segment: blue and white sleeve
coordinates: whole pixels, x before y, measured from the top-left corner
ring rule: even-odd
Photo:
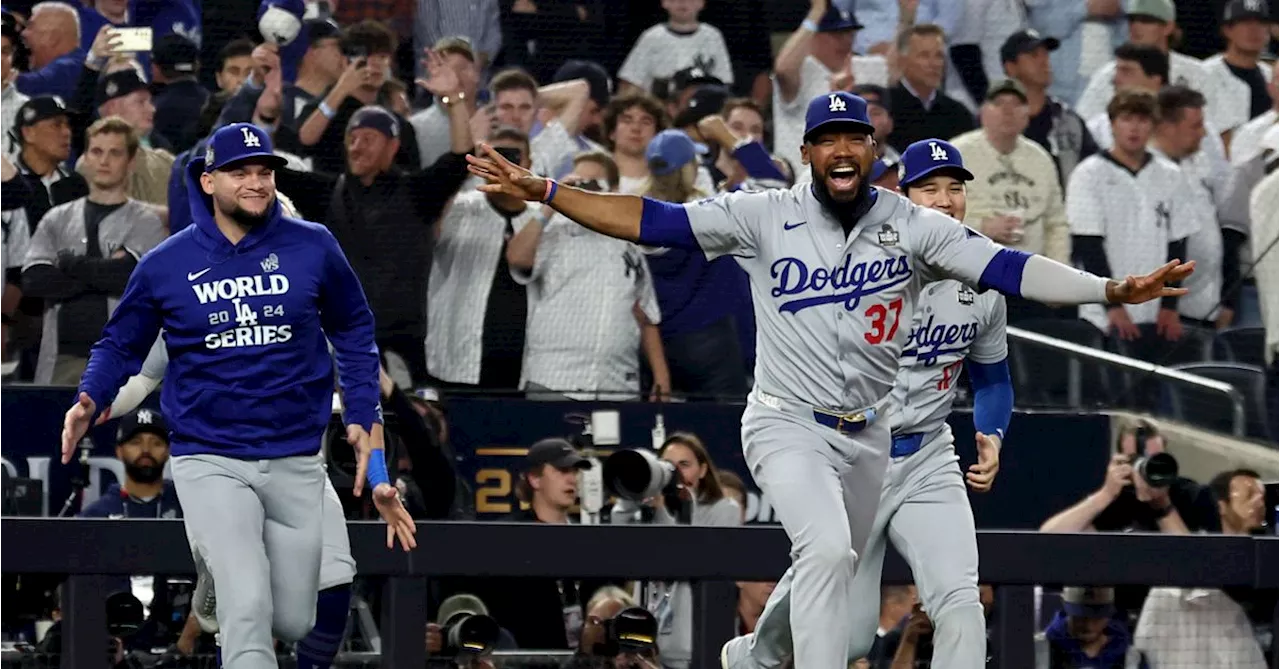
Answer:
[[[754,255],[757,245],[758,221],[768,210],[769,194],[736,192],[717,196],[686,204],[671,204],[645,198],[639,242],[644,245],[683,248],[702,251],[709,261],[723,255]]]
[[[1050,304],[1085,304],[1105,302],[1107,279],[1090,274],[1041,256],[1001,246],[974,230],[938,212],[917,208],[906,230],[913,240],[913,252],[925,267],[937,273],[939,278],[951,278],[981,289],[993,289],[1005,295],[1024,298]]]

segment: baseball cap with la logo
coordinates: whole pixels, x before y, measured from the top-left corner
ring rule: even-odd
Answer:
[[[964,165],[960,151],[952,144],[940,139],[925,139],[911,144],[901,155],[900,185],[904,187],[941,170],[947,170],[962,181],[970,181],[975,177]]]
[[[817,95],[810,101],[806,112],[804,138],[808,142],[814,133],[822,129],[838,125],[848,126],[848,130],[873,135],[875,130],[869,119],[866,100],[854,94],[842,91]]]
[[[270,136],[264,130],[250,123],[234,123],[218,129],[209,139],[205,153],[203,169],[206,172],[227,169],[234,164],[251,159],[255,159],[275,169],[281,168],[287,164],[287,160],[274,154]]]

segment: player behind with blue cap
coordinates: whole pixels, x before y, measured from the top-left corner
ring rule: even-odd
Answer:
[[[789,658],[779,656],[780,639],[792,638],[794,666],[804,669],[845,669],[849,656],[864,656],[871,639],[857,623],[862,601],[854,590],[854,575],[872,532],[893,439],[890,422],[897,412],[893,394],[901,354],[912,344],[910,324],[926,284],[955,278],[971,290],[990,289],[1047,303],[1144,302],[1186,291],[1164,285],[1190,276],[1194,264],[1169,263],[1144,276],[1117,281],[1091,275],[1043,257],[1002,247],[938,212],[867,184],[876,151],[865,100],[843,91],[817,95],[809,104],[801,156],[811,169],[812,183],[752,193],[739,192],[682,204],[573,188],[530,173],[483,144],[481,156],[468,156],[469,170],[486,181],[479,189],[545,203],[587,229],[642,244],[699,250],[710,260],[730,254],[749,276],[758,331],[755,385],[742,418],[744,458],[792,541],[794,561],[788,573],[790,588],[775,588],[753,634],[731,639],[722,650],[722,665],[734,669],[777,667]],[[958,641],[935,635],[935,645],[954,648]]]
[[[139,261],[100,340],[93,346],[75,403],[66,415],[61,439],[64,464],[99,412],[110,405],[125,378],[137,372],[162,327],[170,362],[160,404],[172,427],[172,472],[185,515],[186,532],[218,585],[217,616],[224,661],[237,669],[276,668],[273,637],[292,642],[303,638],[312,627],[320,578],[325,470],[319,447],[331,414],[335,367],[328,348],[332,344],[344,401],[348,438],[359,454],[355,495],[361,494],[366,473],[377,506],[407,549],[413,545],[413,525],[388,478],[382,446],[378,351],[374,343],[374,320],[358,280],[332,234],[321,225],[284,216],[275,195],[274,171],[285,161],[272,153],[270,136],[251,124],[232,124],[213,133],[202,160],[193,161],[187,175],[193,224],[172,236]]]

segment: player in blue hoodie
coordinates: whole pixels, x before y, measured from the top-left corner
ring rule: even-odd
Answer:
[[[325,470],[320,452],[322,434],[331,415],[334,369],[325,339],[332,343],[345,403],[348,439],[360,455],[355,493],[360,496],[366,473],[379,509],[398,519],[389,529],[408,550],[414,545],[412,524],[388,478],[382,453],[370,459],[370,450],[382,448],[378,353],[373,338],[374,320],[360,284],[333,236],[321,225],[283,216],[275,196],[274,171],[285,161],[272,153],[269,135],[251,124],[232,124],[213,133],[202,161],[193,161],[187,177],[193,223],[141,258],[100,341],[93,346],[76,402],[67,413],[62,434],[64,463],[101,409],[109,406],[126,377],[136,374],[162,327],[170,363],[160,402],[172,429],[172,467],[188,534],[218,585],[218,618],[224,662],[238,669],[274,669],[273,635],[289,642],[300,640],[312,627],[319,586]]]

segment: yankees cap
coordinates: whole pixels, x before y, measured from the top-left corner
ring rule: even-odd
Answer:
[[[1061,41],[1052,37],[1044,37],[1034,30],[1028,29],[1013,33],[1007,38],[999,50],[1001,61],[1005,63],[1016,61],[1020,55],[1029,53],[1042,46],[1051,52],[1059,48]]]
[[[368,105],[357,110],[351,117],[346,128],[346,134],[358,129],[365,128],[377,130],[383,134],[389,139],[394,139],[398,138],[400,131],[399,121],[394,114],[383,107],[375,105]]]
[[[94,99],[95,107],[99,107],[112,100],[127,96],[139,90],[149,90],[148,84],[133,66],[101,77],[98,81]]]
[[[146,408],[140,408],[123,416],[120,420],[117,427],[117,445],[123,444],[142,433],[152,433],[169,443],[169,427],[159,411]]]
[[[854,126],[854,130],[864,132],[868,135],[873,135],[875,130],[868,117],[866,100],[856,95],[842,91],[819,94],[810,101],[806,112],[804,138],[807,142],[813,133],[827,126],[841,124]]]
[[[1229,0],[1224,9],[1223,24],[1228,25],[1240,21],[1252,19],[1268,23],[1274,20],[1269,9],[1268,3],[1264,0]]]
[[[269,134],[251,123],[233,123],[215,131],[209,140],[205,149],[203,171],[208,172],[225,169],[232,164],[251,159],[258,159],[273,168],[277,169],[286,165],[288,160],[274,154]]]
[[[960,151],[949,142],[939,139],[924,139],[911,144],[901,155],[900,185],[904,187],[941,170],[948,170],[964,181],[972,180],[974,176],[964,165]]]
[[[694,142],[683,130],[669,129],[659,133],[651,140],[646,149],[645,156],[651,172],[654,176],[662,176],[673,173],[696,159],[697,156],[707,153],[707,146]]]
[[[61,97],[52,95],[34,96],[26,101],[19,109],[14,122],[14,132],[21,136],[17,131],[26,126],[32,125],[52,118],[69,116],[69,110]]]
[[[675,127],[680,128],[696,124],[708,116],[719,114],[730,96],[730,92],[726,87],[718,85],[704,85],[697,88],[687,103],[686,108],[677,115],[673,122]]]

